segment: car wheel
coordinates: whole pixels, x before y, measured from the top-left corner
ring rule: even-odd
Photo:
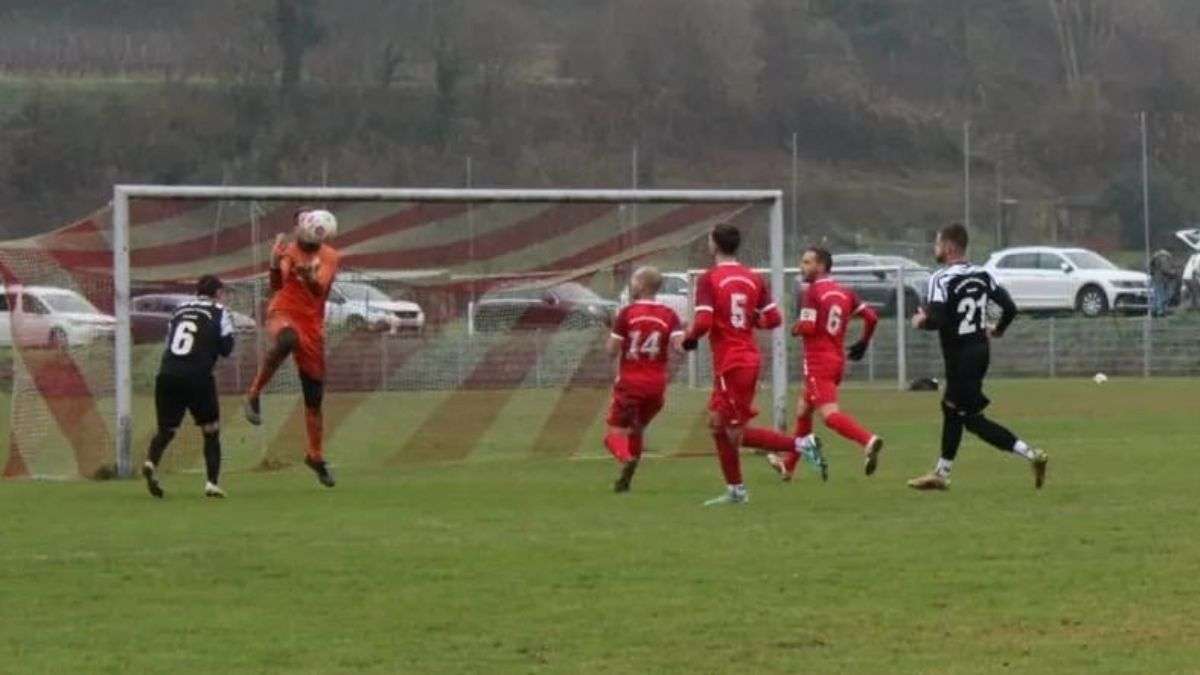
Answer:
[[[356,315],[352,315],[347,319],[346,326],[348,330],[355,332],[366,330],[367,325],[365,320],[363,317]]]
[[[1108,312],[1108,300],[1103,290],[1099,286],[1089,285],[1080,290],[1076,299],[1076,310],[1087,317],[1098,317]]]
[[[65,330],[59,327],[55,327],[50,332],[48,338],[47,346],[51,348],[64,349],[69,346],[69,340]]]

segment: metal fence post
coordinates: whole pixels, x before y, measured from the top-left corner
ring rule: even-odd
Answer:
[[[388,348],[388,333],[381,333],[380,342],[381,340],[380,353],[380,391],[387,391],[389,359]]]
[[[1151,375],[1151,365],[1152,321],[1151,316],[1148,312],[1143,319],[1143,328],[1142,333],[1143,351],[1142,355],[1143,367],[1143,377],[1148,379]]]
[[[907,379],[906,335],[905,326],[907,315],[905,304],[904,268],[902,264],[897,267],[896,282],[896,299],[897,343],[897,390],[904,391]]]
[[[875,351],[874,346],[870,346],[867,353],[868,381],[872,384],[875,380]]]
[[[1048,350],[1049,354],[1049,378],[1055,378],[1057,372],[1056,361],[1057,357],[1056,342],[1056,317],[1050,316],[1049,321]]]

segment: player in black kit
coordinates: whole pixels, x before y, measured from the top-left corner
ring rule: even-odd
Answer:
[[[219,433],[219,402],[212,370],[219,356],[230,356],[234,345],[234,328],[230,314],[219,302],[224,285],[216,276],[206,275],[197,280],[196,299],[181,304],[174,313],[168,325],[167,340],[155,386],[157,433],[151,441],[147,459],[141,469],[149,491],[155,498],[165,496],[156,470],[164,451],[175,435],[187,410],[203,433],[206,473],[205,496],[218,498],[226,496],[218,484],[221,456]]]
[[[1033,469],[1035,488],[1042,488],[1049,457],[1042,450],[1031,447],[1006,428],[984,416],[983,411],[990,402],[983,392],[983,380],[988,370],[990,358],[989,338],[1001,337],[1015,317],[1017,309],[1008,292],[984,269],[973,265],[967,259],[968,232],[962,224],[954,223],[941,229],[936,237],[934,253],[937,261],[945,266],[930,277],[927,297],[928,305],[919,309],[912,319],[913,328],[938,331],[945,365],[946,387],[942,402],[943,423],[941,455],[933,472],[908,481],[910,487],[920,490],[948,490],[950,472],[960,444],[964,428],[999,449],[1027,459]],[[994,329],[987,325],[987,308],[990,301],[1002,309],[1002,315]]]

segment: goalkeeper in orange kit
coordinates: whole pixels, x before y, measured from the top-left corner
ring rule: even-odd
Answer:
[[[340,255],[325,241],[336,233],[337,223],[332,213],[322,210],[307,210],[296,213],[295,241],[288,243],[282,234],[277,236],[270,258],[270,283],[273,294],[267,309],[266,328],[272,340],[272,346],[247,392],[244,409],[248,421],[255,425],[261,424],[261,392],[290,353],[296,362],[303,391],[308,444],[304,463],[314,471],[322,485],[333,487],[335,482],[323,456],[322,402],[325,376],[324,340],[325,303],[338,270]]]

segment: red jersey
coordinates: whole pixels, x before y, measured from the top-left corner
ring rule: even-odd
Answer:
[[[707,312],[711,317],[711,329],[710,342],[713,354],[715,374],[719,376],[738,368],[758,368],[761,362],[760,351],[754,334],[755,328],[768,328],[778,325],[778,311],[771,297],[770,290],[761,275],[739,263],[730,261],[719,263],[704,273],[697,281],[695,307],[697,325],[707,322],[700,316]]]
[[[830,277],[821,277],[810,284],[801,302],[799,320],[793,332],[803,336],[805,373],[824,376],[840,376],[845,362],[844,340],[850,318],[871,310],[869,306],[860,300],[852,290],[843,287]]]
[[[285,246],[281,252],[280,267],[278,271],[272,270],[270,275],[271,287],[275,291],[268,306],[268,314],[277,313],[285,314],[306,328],[324,333],[325,303],[340,264],[340,255],[330,245],[322,244],[316,252],[306,252],[294,242]],[[305,282],[296,272],[296,268],[302,265],[313,268],[314,283]]]
[[[682,334],[682,324],[676,313],[667,306],[653,301],[639,300],[621,309],[614,323],[612,335],[622,341],[618,386],[627,386],[649,393],[660,392],[666,388],[670,337]]]

